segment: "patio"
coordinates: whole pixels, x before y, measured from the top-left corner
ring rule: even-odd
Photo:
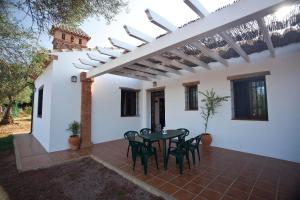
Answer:
[[[97,160],[103,161],[135,179],[135,178],[168,194],[177,199],[295,199],[299,198],[300,164],[290,162],[261,156],[213,147],[205,148],[201,147],[201,162],[196,161],[196,165],[191,165],[191,169],[188,169],[186,162],[183,174],[181,176],[175,164],[175,160],[171,158],[167,170],[163,170],[163,162],[162,153],[158,151],[159,157],[159,170],[156,170],[154,159],[150,159],[148,166],[148,176],[143,175],[143,168],[138,160],[136,170],[132,172],[132,167],[131,156],[126,157],[127,145],[127,141],[122,139],[93,145],[92,147],[79,150],[80,151],[63,151],[51,153],[46,153],[36,139],[31,135],[15,135],[16,158],[19,169],[23,171],[51,166],[90,155]]]

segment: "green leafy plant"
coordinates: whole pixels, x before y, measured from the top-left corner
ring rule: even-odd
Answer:
[[[76,121],[73,121],[73,122],[69,124],[69,126],[67,130],[71,132],[72,133],[71,136],[72,137],[78,136],[79,135],[80,123]]]
[[[216,113],[216,109],[221,106],[223,102],[228,101],[229,96],[225,96],[223,97],[216,95],[215,90],[214,92],[213,88],[204,92],[199,91],[200,94],[204,96],[204,98],[200,101],[205,104],[203,105],[205,106],[201,107],[201,115],[204,120],[205,132],[206,133],[208,125],[209,119],[213,117]]]

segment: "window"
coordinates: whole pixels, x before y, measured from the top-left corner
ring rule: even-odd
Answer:
[[[244,79],[236,80],[232,80],[233,97],[234,105],[234,114],[233,119],[258,120],[268,120],[267,97],[265,76],[260,76],[258,77],[253,77]]]
[[[74,36],[71,36],[71,42],[74,42]]]
[[[38,104],[37,117],[42,118],[43,100],[43,86],[41,86],[38,91]]]
[[[182,84],[185,86],[185,110],[198,110],[198,86],[199,82],[195,82],[191,83],[186,83]]]
[[[137,116],[138,114],[138,95],[139,91],[138,90],[126,89],[121,89],[121,115],[122,117],[131,116]]]
[[[65,40],[65,33],[62,33],[62,39]]]
[[[82,39],[80,38],[79,40],[79,44],[82,44]]]

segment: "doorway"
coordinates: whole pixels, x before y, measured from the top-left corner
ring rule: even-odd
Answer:
[[[151,129],[154,131],[161,131],[165,125],[165,99],[164,90],[160,90],[162,91],[152,91],[151,94]]]

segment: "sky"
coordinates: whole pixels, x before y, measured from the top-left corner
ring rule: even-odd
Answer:
[[[183,0],[128,0],[128,4],[127,8],[117,15],[114,20],[110,24],[106,24],[105,20],[100,18],[101,19],[89,18],[79,27],[92,37],[88,44],[88,47],[112,47],[107,37],[111,37],[134,45],[140,45],[142,42],[127,35],[127,34],[123,26],[128,25],[150,36],[156,37],[166,32],[150,22],[145,14],[145,10],[148,8],[152,10],[170,22],[177,26],[180,26],[188,22],[197,18],[197,15],[185,4]],[[231,3],[235,0],[197,0],[210,12],[212,12],[219,8]],[[47,49],[52,49],[52,37],[45,34],[40,37],[40,44]]]

